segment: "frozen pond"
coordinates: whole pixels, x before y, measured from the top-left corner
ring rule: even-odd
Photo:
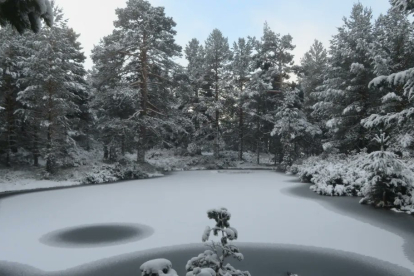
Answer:
[[[240,246],[247,259],[236,267],[251,271],[253,275],[263,275],[273,271],[274,276],[287,270],[306,275],[322,275],[331,268],[331,272],[342,267],[349,270],[343,275],[410,275],[414,270],[412,247],[414,219],[407,215],[399,215],[358,205],[354,199],[325,198],[312,194],[304,184],[293,181],[293,177],[268,171],[253,171],[249,173],[236,171],[201,171],[174,173],[168,177],[111,184],[25,194],[6,197],[0,200],[0,275],[10,275],[19,269],[21,275],[139,275],[138,270],[141,263],[151,256],[162,256],[170,258],[180,275],[188,259],[201,250],[201,234],[206,225],[212,225],[205,212],[211,208],[226,206],[232,214],[231,224],[238,229]],[[324,270],[305,274],[313,266],[317,268],[325,265]],[[260,272],[258,264],[271,267]],[[183,246],[196,243],[200,245]]]

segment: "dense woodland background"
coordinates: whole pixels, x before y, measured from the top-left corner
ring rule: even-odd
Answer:
[[[0,161],[5,166],[17,168],[23,165],[42,166],[49,176],[64,168],[83,165],[79,161],[86,151],[98,150],[103,160],[114,163],[133,153],[137,162],[145,163],[148,149],[173,149],[176,154],[196,156],[211,151],[215,159],[221,159],[223,151],[236,151],[239,159],[243,159],[246,152],[254,152],[259,163],[261,153],[272,154],[274,163],[288,170],[312,156],[319,156],[317,160],[311,159],[313,166],[328,156],[339,161],[361,153],[367,158],[384,158],[389,162],[411,160],[414,147],[413,103],[414,67],[414,26],[409,14],[414,5],[407,0],[392,0],[389,12],[374,19],[370,8],[355,3],[350,14],[344,19],[327,50],[317,39],[298,65],[293,62],[294,38],[271,29],[265,22],[262,37],[240,38],[231,44],[220,30],[214,28],[204,43],[192,38],[183,49],[175,43],[175,21],[166,15],[163,7],[154,7],[146,0],[128,0],[126,8],[116,10],[117,17],[113,32],[101,40],[92,53],[94,68],[87,72],[83,66],[85,58],[76,32],[67,25],[63,11],[53,4],[54,22],[52,27],[45,26],[37,33],[25,32],[20,36],[12,26],[1,27],[0,33]],[[406,188],[412,185],[396,181],[406,189],[393,189],[393,194],[412,195]],[[186,67],[176,63],[175,58],[183,55],[189,61]],[[334,189],[336,184],[347,185],[340,176],[339,183],[324,183]],[[367,155],[375,152],[390,153],[386,156],[374,157]],[[386,175],[399,178],[394,171]]]

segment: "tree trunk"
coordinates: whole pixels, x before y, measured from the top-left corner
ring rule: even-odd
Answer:
[[[47,172],[52,173],[54,172],[54,160],[52,150],[52,117],[53,119],[52,113],[53,103],[52,98],[52,94],[53,94],[51,85],[49,83],[49,89],[48,110],[48,118],[47,139],[47,151],[46,170]]]
[[[137,162],[140,163],[145,163],[145,155],[146,151],[143,143],[145,142],[145,138],[143,138],[146,134],[146,130],[145,126],[141,126],[140,131],[140,137],[137,149]]]
[[[140,56],[142,69],[141,74],[141,105],[142,109],[141,118],[144,122],[147,115],[148,91],[148,69],[147,44],[147,39],[145,31],[143,37],[143,45]],[[147,143],[146,139],[147,133],[147,129],[144,123],[140,125],[139,141],[137,151],[137,163],[145,163],[145,155]]]
[[[215,159],[218,159],[219,157],[219,117],[220,113],[218,109],[216,108],[215,128],[215,132],[214,151],[214,155]],[[219,99],[219,90],[218,83],[219,79],[218,74],[218,66],[216,61],[215,76],[215,102],[217,106]]]
[[[125,137],[126,136],[122,135],[121,140],[121,152],[122,156],[125,156]]]
[[[52,138],[51,119],[51,113],[49,110],[48,120],[49,118],[49,125],[47,131],[47,155],[46,170],[47,172],[52,173],[53,171],[53,166],[52,147]]]
[[[108,160],[109,156],[108,146],[106,145],[104,145],[104,160]]]
[[[33,165],[35,166],[39,166],[39,161],[38,163],[39,155],[39,148],[38,150],[39,144],[39,139],[38,135],[37,126],[35,126],[36,129],[34,130],[33,141]]]
[[[260,141],[258,138],[257,143],[257,149],[256,147],[257,155],[257,164],[260,164]]]
[[[17,152],[16,142],[15,123],[15,107],[16,101],[13,95],[12,87],[10,85],[9,87],[9,82],[6,82],[5,104],[6,110],[6,132],[7,138],[6,160],[6,164],[9,168],[11,165],[11,153],[13,152]],[[5,80],[9,80],[8,76]]]
[[[244,136],[243,129],[243,102],[241,99],[240,103],[239,112],[239,160],[243,160],[243,140]]]

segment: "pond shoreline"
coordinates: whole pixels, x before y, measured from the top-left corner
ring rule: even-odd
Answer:
[[[352,197],[344,196],[340,197],[336,196],[322,196],[310,190],[310,185],[299,181],[291,181],[298,184],[301,184],[294,187],[286,188],[281,191],[284,194],[289,196],[298,197],[317,202],[318,203],[325,208],[336,213],[356,219],[395,234],[404,239],[405,243],[403,247],[406,255],[409,260],[414,264],[414,219],[406,214],[402,213],[390,212],[390,210],[374,207],[376,206],[359,204],[360,197]]]
[[[252,168],[245,168],[229,167],[231,168],[213,169],[200,169],[180,170],[166,171],[162,172],[162,175],[151,176],[147,178],[142,178],[132,179],[113,181],[101,183],[81,183],[73,185],[63,186],[59,186],[43,188],[38,188],[22,190],[18,190],[10,191],[0,192],[0,200],[5,197],[23,194],[40,192],[47,191],[76,188],[84,187],[89,186],[94,186],[114,184],[126,182],[130,181],[145,180],[169,176],[173,173],[185,171],[234,171],[232,170],[241,171],[270,171],[281,172],[273,168],[275,167],[264,168],[266,167]],[[55,181],[58,183],[60,181]]]

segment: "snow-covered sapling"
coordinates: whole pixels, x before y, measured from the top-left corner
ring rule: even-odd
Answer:
[[[197,275],[202,276],[206,275],[209,276],[250,276],[249,271],[239,271],[229,264],[224,264],[226,258],[231,257],[235,258],[240,261],[244,259],[243,255],[236,246],[229,242],[238,239],[238,233],[236,229],[230,226],[229,221],[232,215],[224,208],[219,209],[212,209],[207,212],[209,219],[214,219],[216,223],[215,227],[211,228],[207,226],[202,236],[202,240],[210,249],[189,260],[186,266],[186,270],[188,271],[187,276],[193,276]],[[211,241],[207,242],[209,239],[212,231],[214,236],[221,236],[220,242]]]
[[[399,158],[392,152],[386,151],[385,148],[388,138],[385,133],[381,132],[380,135],[376,135],[375,139],[381,146],[381,150],[373,152],[368,155],[368,160],[364,167],[370,174],[368,178],[368,182],[362,190],[366,198],[360,202],[367,201],[382,207],[387,207],[395,206],[400,207],[412,204],[410,194],[413,189],[414,182],[414,178],[413,174]]]
[[[169,260],[165,259],[155,259],[146,262],[142,264],[140,268],[142,276],[160,276],[164,275],[171,276],[177,276],[177,272],[172,268],[172,264]]]

